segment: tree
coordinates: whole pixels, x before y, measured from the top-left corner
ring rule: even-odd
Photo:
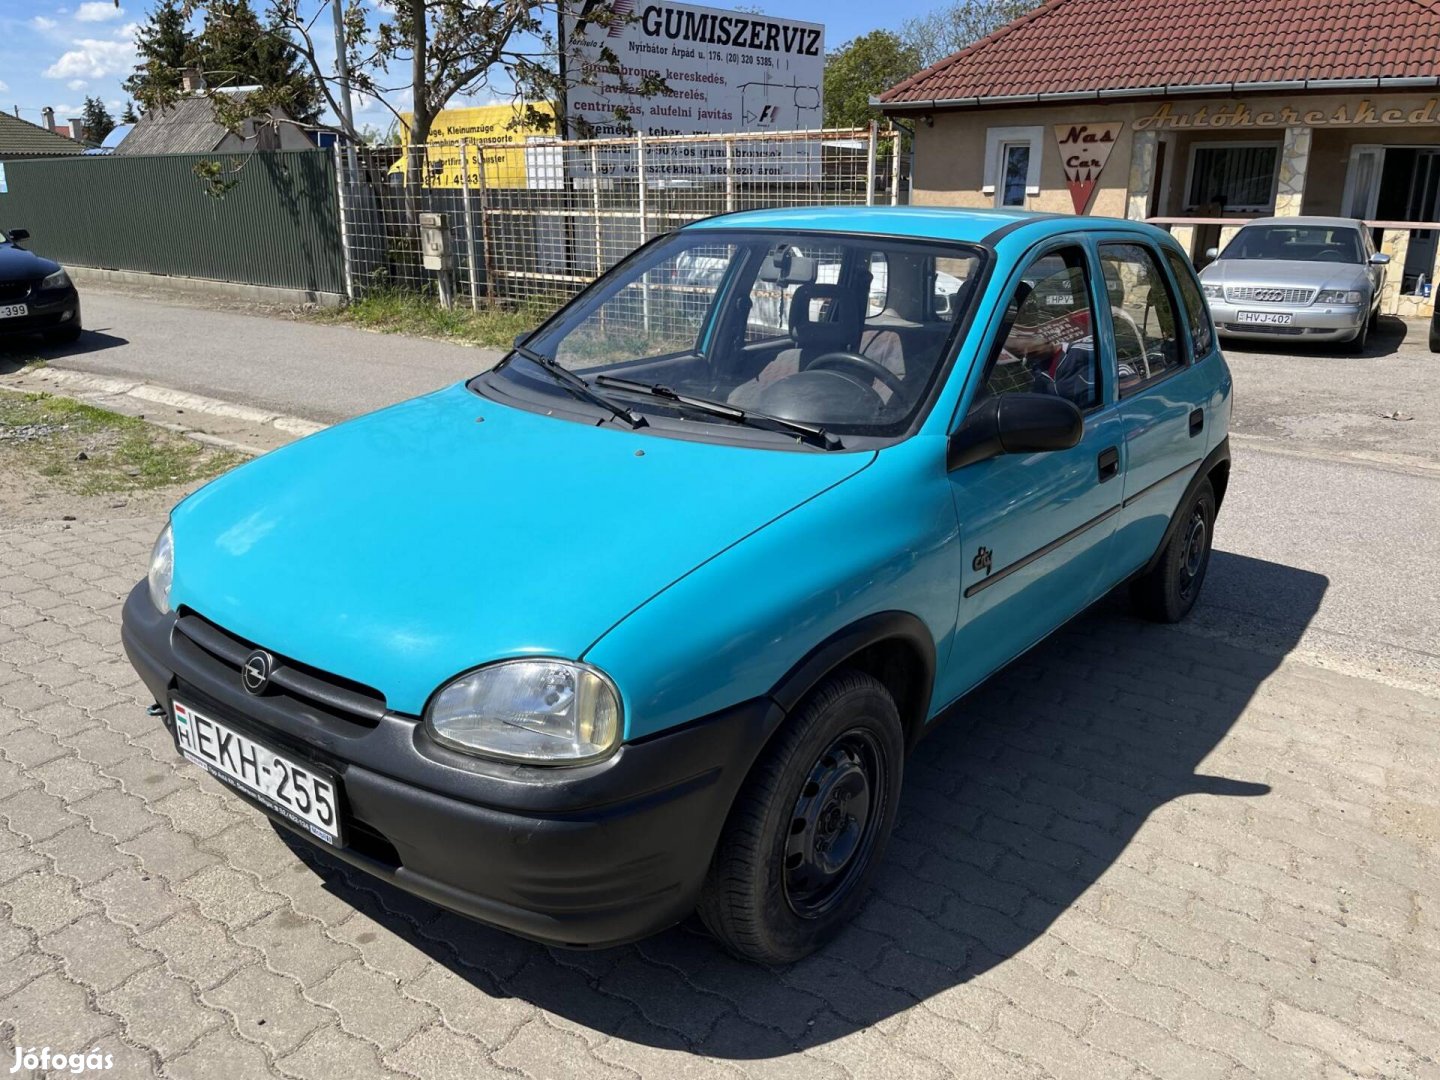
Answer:
[[[195,39],[189,30],[187,17],[178,0],[161,0],[147,21],[136,30],[136,49],[140,62],[123,85],[126,92],[148,110],[156,104],[167,102],[180,93],[183,73],[196,60]]]
[[[869,105],[869,99],[913,74],[923,66],[919,49],[905,42],[895,33],[885,30],[876,30],[848,42],[827,56],[824,72],[824,123],[826,127],[863,127],[879,114]]]
[[[248,0],[213,0],[205,9],[204,26],[196,46],[197,61],[208,84],[220,90],[241,86],[259,86],[264,94],[263,111],[281,110],[304,124],[317,122],[321,110],[322,94],[316,78],[304,69],[287,28],[272,16],[263,25]],[[223,98],[217,112],[222,122],[240,121],[257,110],[251,94],[242,103]],[[224,113],[233,108],[237,115],[231,118]]]
[[[919,52],[922,66],[929,66],[965,48],[1039,6],[1041,0],[956,0],[949,6],[936,9],[926,15],[911,19],[902,25],[900,37]]]
[[[115,128],[115,121],[100,98],[96,97],[86,97],[82,113],[82,123],[86,140],[98,144]]]
[[[121,123],[128,124],[133,124],[138,122],[138,116],[136,112],[132,101],[127,100],[124,110],[121,117]]]

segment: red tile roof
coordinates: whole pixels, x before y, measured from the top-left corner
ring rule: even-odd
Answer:
[[[984,99],[1090,94],[1100,91],[1134,91],[1294,82],[1369,79],[1435,79],[1440,75],[1440,0],[1048,0],[1039,9],[887,90],[879,99],[884,104],[947,102],[973,105]]]

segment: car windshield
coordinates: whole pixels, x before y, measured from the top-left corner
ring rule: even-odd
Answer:
[[[753,418],[768,419],[771,433],[788,430],[774,420],[822,429],[827,436],[903,434],[928,399],[978,284],[984,256],[979,248],[898,238],[794,232],[695,229],[679,231],[636,254],[605,277],[529,339],[488,378],[510,380],[528,391],[585,398],[584,388],[566,384],[553,361],[631,414],[685,425],[704,424],[709,438],[719,431],[753,436]]]
[[[1326,261],[1330,262],[1363,263],[1359,231],[1352,227],[1305,224],[1291,225],[1255,225],[1243,227],[1221,254],[1222,259],[1244,260]]]

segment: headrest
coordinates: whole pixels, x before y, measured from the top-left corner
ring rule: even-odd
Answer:
[[[791,337],[799,347],[822,347],[836,349],[849,349],[857,346],[864,315],[851,290],[835,284],[805,284],[796,289],[791,302],[789,319]]]

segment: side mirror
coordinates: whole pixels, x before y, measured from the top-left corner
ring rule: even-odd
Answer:
[[[1376,252],[1370,256],[1369,262],[1373,265],[1380,266],[1387,266],[1391,261],[1391,255],[1381,252]]]
[[[1220,251],[1219,247],[1211,247],[1206,249],[1204,256],[1207,260],[1213,260],[1219,257]]]
[[[6,235],[10,242],[16,244],[29,239],[31,234],[24,228],[10,230]]]
[[[1078,444],[1083,434],[1083,418],[1077,407],[1068,399],[1050,394],[1032,393],[1008,393],[989,398],[973,409],[956,432],[949,437],[946,468],[951,471],[1003,454],[1044,452],[1068,449]]]

